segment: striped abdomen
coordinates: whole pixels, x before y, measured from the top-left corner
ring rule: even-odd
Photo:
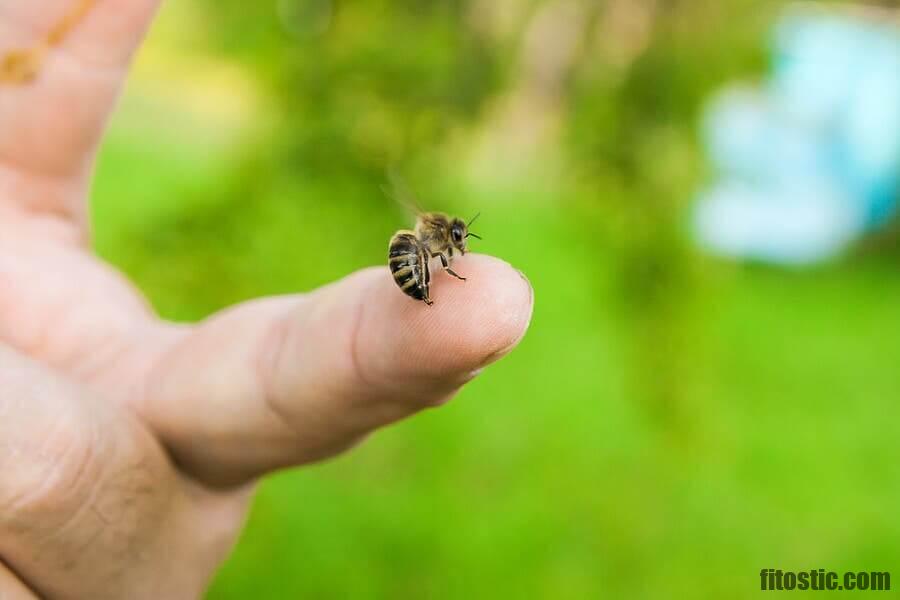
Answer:
[[[424,247],[418,240],[413,232],[401,231],[394,235],[389,244],[389,267],[396,283],[404,293],[417,300],[421,300],[430,305],[432,303],[429,296],[430,274],[428,263],[428,254]]]

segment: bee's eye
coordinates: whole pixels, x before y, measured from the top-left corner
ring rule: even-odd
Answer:
[[[452,236],[454,240],[458,242],[462,240],[462,233],[460,229],[456,228],[455,227],[452,231]]]

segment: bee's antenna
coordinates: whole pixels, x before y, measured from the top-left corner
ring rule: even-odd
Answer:
[[[480,236],[471,232],[468,232],[466,236],[467,237],[473,237],[480,240],[484,239]]]
[[[467,228],[471,226],[480,216],[481,213],[479,212],[466,224]]]

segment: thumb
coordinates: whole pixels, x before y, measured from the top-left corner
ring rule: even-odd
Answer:
[[[148,376],[148,382],[139,410],[177,459],[191,473],[211,484],[233,485],[276,468],[318,460],[343,450],[376,428],[445,401],[482,368],[510,351],[523,336],[531,318],[533,295],[527,280],[505,262],[487,256],[471,255],[457,261],[458,270],[469,278],[464,283],[436,273],[432,289],[435,306],[413,301],[398,290],[386,268],[367,269],[305,296],[268,299],[240,305],[182,333]]]

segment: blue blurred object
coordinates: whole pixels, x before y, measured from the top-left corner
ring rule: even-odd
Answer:
[[[837,254],[862,235],[884,224],[895,212],[900,182],[900,26],[888,19],[865,18],[849,12],[794,8],[779,20],[773,33],[773,72],[763,89],[731,87],[712,100],[704,122],[704,141],[717,176],[713,184],[699,195],[694,214],[695,233],[702,245],[721,254],[787,264],[805,264],[824,260]]]

